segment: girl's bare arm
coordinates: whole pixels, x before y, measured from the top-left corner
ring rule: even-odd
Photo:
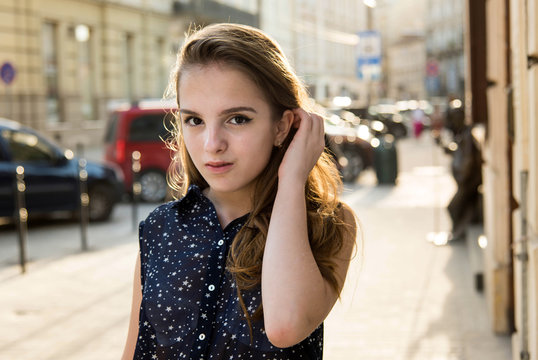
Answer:
[[[142,297],[140,271],[140,255],[138,255],[136,262],[134,274],[133,285],[132,305],[131,310],[128,332],[123,354],[121,360],[132,360],[134,356],[135,349],[138,335],[138,331],[139,313]]]
[[[327,316],[339,296],[322,276],[313,256],[309,243],[306,216],[305,189],[306,178],[323,150],[323,120],[300,110],[301,124],[279,170],[279,184],[270,222],[262,265],[262,294],[265,328],[269,340],[277,347],[289,347],[306,338]],[[355,237],[355,221],[351,208],[343,206],[343,221],[352,227],[349,236],[353,239],[345,239],[344,246],[336,258],[337,263],[336,274],[339,279],[345,279]]]

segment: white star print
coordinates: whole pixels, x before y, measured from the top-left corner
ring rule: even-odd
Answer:
[[[249,350],[237,347],[238,341],[250,342],[254,348],[268,350],[259,352],[257,358],[280,360],[294,358],[305,358],[305,352],[278,351],[270,345],[263,330],[263,323],[254,327],[253,339],[249,338],[249,331],[239,306],[236,292],[237,286],[226,269],[227,247],[241,227],[239,220],[225,232],[220,231],[216,213],[208,200],[203,198],[200,190],[190,193],[188,202],[173,202],[174,206],[162,205],[146,219],[140,237],[142,259],[143,301],[140,315],[141,319],[136,352],[140,358],[157,359],[165,355],[156,350],[162,340],[166,342],[170,359],[189,359],[189,352],[200,350],[204,359],[254,360]],[[259,288],[244,294],[248,313],[254,312],[261,300]],[[208,327],[205,341],[197,342],[198,338],[185,335],[199,331],[202,324]],[[318,331],[306,345],[309,349],[322,348]],[[208,284],[215,284],[214,292],[207,289]],[[227,244],[216,246],[221,240]],[[188,212],[196,207],[194,214]],[[194,358],[200,359],[198,352]]]

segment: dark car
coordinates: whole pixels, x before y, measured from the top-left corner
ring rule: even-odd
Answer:
[[[47,214],[59,211],[77,212],[80,208],[79,161],[70,150],[64,151],[36,132],[13,121],[0,118],[0,217],[13,217],[15,213],[15,184],[16,170],[18,166],[24,166],[24,179],[26,187],[25,196],[26,207],[30,217],[34,214]],[[90,220],[101,221],[109,218],[115,205],[120,199],[124,191],[120,171],[113,166],[103,165],[88,161],[86,166],[89,201],[89,212]]]
[[[405,138],[408,134],[408,130],[405,124],[404,124],[402,115],[397,110],[396,106],[389,104],[372,105],[368,108],[360,108],[346,109],[362,119],[366,119],[372,122],[375,121],[379,121],[384,125],[382,133],[387,133],[393,135],[397,139]],[[381,131],[374,129],[375,132],[381,133]]]
[[[355,182],[363,170],[367,169],[373,165],[373,147],[371,143],[373,136],[368,127],[360,123],[360,119],[349,112],[329,110],[325,110],[317,106],[316,111],[325,116],[325,131],[326,145],[333,155],[336,165],[340,172],[344,182],[350,183]]]
[[[141,185],[141,200],[149,202],[159,202],[163,200],[169,191],[166,179],[166,175],[171,159],[171,152],[166,146],[163,140],[167,138],[170,134],[169,130],[173,121],[173,116],[171,112],[173,104],[160,101],[143,101],[133,106],[117,109],[111,112],[105,136],[105,160],[116,164],[122,169],[125,181],[125,187],[129,192],[133,183],[132,164],[132,153],[136,151],[140,153],[140,164],[139,181]]]

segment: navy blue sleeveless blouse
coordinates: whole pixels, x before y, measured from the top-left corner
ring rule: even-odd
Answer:
[[[322,359],[323,341],[323,323],[307,338],[295,346],[283,349],[275,347],[270,343],[265,333],[263,319],[252,322],[253,335],[251,340],[248,326],[239,303],[234,282],[225,265],[229,247],[236,234],[244,224],[248,215],[238,218],[222,229],[213,205],[197,186],[193,185],[182,199],[159,206],[140,225],[139,231],[141,266],[142,299],[139,321],[139,330],[134,359],[164,359],[168,360],[183,359],[268,359],[280,360],[297,359]],[[243,292],[244,303],[252,315],[261,303],[261,288]]]

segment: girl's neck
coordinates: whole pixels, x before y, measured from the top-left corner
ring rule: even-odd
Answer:
[[[252,207],[251,204],[251,195],[246,192],[222,193],[212,191],[209,187],[203,190],[204,195],[212,202],[216,210],[218,218],[222,228],[225,228],[230,222],[250,212]]]

